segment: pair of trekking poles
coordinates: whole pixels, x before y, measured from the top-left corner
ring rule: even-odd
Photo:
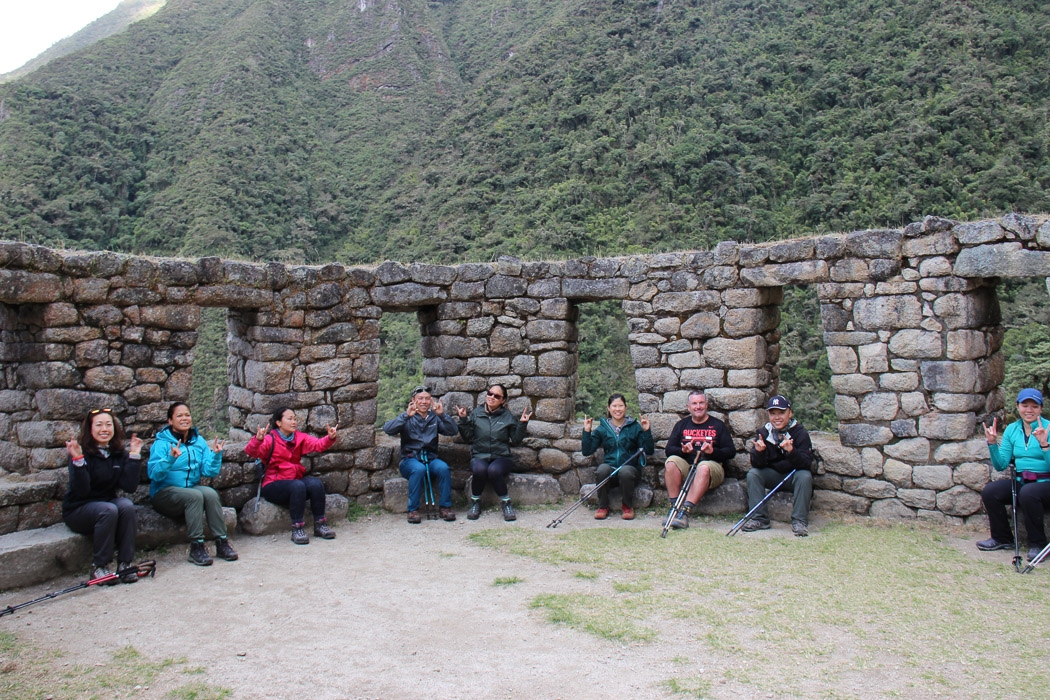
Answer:
[[[1046,545],[1027,565],[1022,567],[1023,560],[1020,551],[1018,531],[1018,492],[1015,465],[1011,464],[1010,469],[1012,504],[1012,521],[1014,544],[1014,556],[1012,562],[1016,572],[1023,574],[1031,573],[1037,565],[1043,561],[1050,553],[1050,544]]]
[[[49,593],[37,598],[18,605],[8,606],[0,610],[0,617],[14,613],[23,608],[73,592],[94,586],[112,584],[119,582],[123,576],[133,572],[138,578],[151,577],[155,575],[156,564],[154,560],[147,560],[137,564],[81,583],[56,592]]]

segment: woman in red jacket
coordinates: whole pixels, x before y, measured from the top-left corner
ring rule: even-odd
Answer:
[[[294,411],[286,407],[279,407],[273,414],[271,420],[274,428],[268,432],[265,426],[261,427],[244,449],[250,457],[261,459],[266,469],[262,482],[261,493],[264,498],[272,503],[289,508],[292,524],[291,540],[296,544],[309,544],[309,538],[304,529],[305,502],[309,498],[314,519],[314,536],[326,539],[335,539],[335,532],[326,524],[325,511],[325,487],[317,477],[307,476],[301,461],[304,453],[325,451],[334,445],[337,431],[334,426],[327,426],[327,437],[315,438],[297,430],[297,419]]]

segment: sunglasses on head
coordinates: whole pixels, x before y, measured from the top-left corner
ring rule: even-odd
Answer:
[[[93,409],[89,411],[89,415],[93,416],[102,413],[112,414],[113,410],[109,408],[101,408],[99,409]]]
[[[431,393],[430,387],[423,385],[413,388],[411,396],[415,397],[417,394],[424,393]]]

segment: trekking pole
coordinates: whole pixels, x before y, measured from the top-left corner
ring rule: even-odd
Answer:
[[[615,476],[619,470],[630,462],[634,460],[640,455],[644,453],[644,449],[640,448],[627,459],[613,470],[607,477],[597,484],[585,495],[578,500],[571,506],[547,525],[548,528],[557,528],[562,522],[595,493]]]
[[[756,511],[760,508],[793,476],[797,469],[792,469],[777,485],[772,488],[766,496],[739,521],[731,529],[727,534],[727,536],[735,535],[740,529],[751,517]]]
[[[425,449],[420,451],[421,460],[424,466],[424,476],[423,493],[424,507],[427,520],[438,520],[438,514],[429,467],[429,459]]]
[[[663,526],[661,534],[661,538],[665,538],[671,527],[672,522],[679,517],[684,507],[688,492],[694,479],[702,453],[697,447],[697,452],[696,456],[678,495],[673,504],[670,512]]]
[[[155,571],[155,563],[152,559],[138,565],[113,573],[83,582],[57,592],[53,592],[21,604],[0,609],[0,617],[8,614],[12,614],[19,610],[37,603],[52,599],[65,594],[97,585],[106,584],[118,580],[121,574],[134,570],[139,577],[153,576]]]
[[[1040,551],[1038,555],[1029,562],[1020,573],[1025,574],[1029,573],[1050,554],[1050,543]]]
[[[1014,544],[1014,551],[1013,564],[1016,572],[1020,573],[1022,570],[1022,565],[1023,561],[1020,552],[1020,548],[1018,534],[1018,524],[1017,520],[1018,508],[1018,494],[1015,465],[1011,462],[1010,472],[1012,499],[1012,520]]]

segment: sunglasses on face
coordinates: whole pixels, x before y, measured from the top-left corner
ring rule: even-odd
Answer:
[[[487,396],[490,396],[498,399],[502,399],[503,395],[502,394],[497,392],[487,391]]]

